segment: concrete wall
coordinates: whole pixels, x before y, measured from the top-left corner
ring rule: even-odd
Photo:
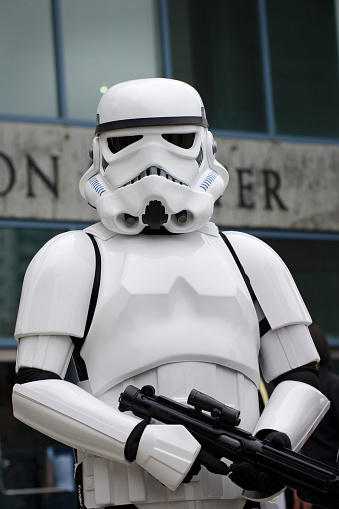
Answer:
[[[230,140],[224,139],[219,142],[218,158],[228,168],[230,175],[230,182],[228,187],[215,210],[214,219],[219,225],[224,225],[303,230],[339,231],[339,146],[311,144],[267,142],[247,140]]]
[[[231,227],[243,227],[322,231],[339,231],[339,146],[312,144],[282,143],[217,138],[218,146],[218,159],[230,172],[230,183],[223,197],[217,202],[213,219],[219,225]],[[81,221],[92,222],[98,219],[95,211],[85,203],[78,190],[79,179],[90,165],[88,151],[93,135],[93,129],[87,128],[2,122],[0,128],[0,218],[12,218]]]

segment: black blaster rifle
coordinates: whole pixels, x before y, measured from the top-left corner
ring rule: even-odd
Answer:
[[[279,449],[273,446],[267,441],[261,441],[248,432],[239,428],[240,418],[240,412],[194,389],[190,393],[187,402],[192,408],[162,396],[156,396],[154,388],[148,385],[140,390],[130,384],[120,396],[119,401],[119,411],[132,411],[134,415],[150,421],[153,418],[165,424],[180,424],[186,427],[204,449],[219,459],[225,458],[234,462],[248,461],[268,472],[284,485],[296,490],[300,499],[327,509],[339,509],[339,470],[333,469],[326,465],[292,451],[286,448]]]

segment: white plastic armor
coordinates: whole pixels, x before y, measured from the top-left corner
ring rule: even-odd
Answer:
[[[81,337],[83,334],[88,312],[95,271],[95,253],[89,237],[78,232],[68,232],[52,239],[35,255],[26,272],[21,297],[22,304],[19,309],[15,333],[16,338],[26,335],[43,334],[49,335],[53,329],[53,334],[63,334]]]
[[[140,469],[125,464],[122,445],[137,422],[133,416],[127,425],[126,416],[115,411],[120,393],[130,383],[139,386],[151,384],[161,393],[183,403],[193,387],[241,410],[242,427],[251,431],[261,428],[276,429],[275,415],[285,398],[273,398],[258,423],[257,392],[259,381],[258,352],[263,366],[271,366],[266,371],[274,377],[281,374],[281,364],[288,370],[318,359],[305,324],[309,322],[307,311],[286,268],[264,243],[244,234],[249,250],[256,256],[255,245],[260,251],[256,270],[265,276],[265,271],[281,273],[280,286],[287,285],[289,301],[297,304],[285,311],[285,296],[277,291],[277,282],[258,312],[260,318],[274,305],[284,307],[284,326],[269,332],[260,341],[258,331],[258,317],[248,291],[232,256],[214,226],[210,224],[201,231],[181,236],[127,236],[114,234],[99,224],[87,229],[95,236],[101,253],[102,273],[108,276],[102,279],[93,322],[81,353],[87,367],[89,380],[80,384],[81,389],[59,380],[27,383],[14,389],[14,407],[17,417],[55,438],[89,453],[82,456],[85,473],[106,470],[106,484],[85,483],[85,500],[88,507],[118,503],[156,503],[172,500],[171,491],[159,484],[154,494],[147,486],[153,482],[149,476],[145,487]],[[20,305],[16,334],[20,342],[18,353],[18,368],[25,366],[54,371],[61,375],[66,371],[56,352],[60,341],[60,356],[68,361],[72,342],[56,334],[72,335],[74,330],[65,310],[72,314],[73,300],[63,306],[61,316],[46,312],[42,320],[42,331],[36,330],[35,320],[20,319],[26,307],[24,300]],[[281,411],[278,430],[287,432],[299,446],[326,410],[326,398],[307,384],[300,384],[303,389],[301,400],[312,402],[313,413],[305,420],[305,427],[294,426],[300,415],[301,405],[295,405],[293,412]],[[211,497],[237,500],[242,491],[227,479],[218,478],[204,471],[197,480],[176,490],[176,498],[183,500],[201,497],[201,488]],[[36,256],[28,270],[29,284],[32,272],[38,284],[22,292],[30,300],[31,317],[39,315],[33,302],[41,302],[35,292],[45,293],[49,284],[49,263]],[[101,443],[102,429],[95,430],[89,408],[93,408],[92,416],[100,416],[100,422],[119,424],[126,431],[116,453],[113,440]],[[70,236],[76,253],[78,244],[92,251],[92,243],[84,243],[85,232],[71,232],[55,238],[60,264],[64,263],[63,243],[67,252]],[[90,274],[93,281],[94,266],[82,273],[77,270],[59,286],[60,298]],[[92,405],[86,404],[86,414],[74,412],[81,401],[74,389],[89,391]],[[189,464],[186,457],[185,468],[177,466],[161,480],[162,484],[176,475],[176,483],[180,483]],[[130,496],[122,497],[119,486],[121,476],[127,476]],[[81,426],[82,448],[72,434],[75,421]],[[88,295],[82,294],[76,299],[80,310],[88,305]],[[271,349],[266,337],[275,333],[271,340],[279,355],[270,359]],[[64,384],[54,392],[58,396],[46,403],[45,390],[50,394],[58,384]],[[102,402],[109,407],[105,421],[103,412],[98,410]],[[50,326],[48,339],[39,335]],[[255,293],[260,294],[260,287],[252,280]],[[50,409],[50,421],[46,420],[46,407]],[[90,429],[87,444],[84,426]],[[194,448],[189,453],[194,457],[199,450]],[[91,259],[85,249],[83,259]],[[110,431],[105,434],[114,439],[114,433]],[[120,465],[110,466],[114,458]],[[43,350],[44,364],[38,355]],[[172,479],[167,487],[176,486]],[[63,407],[58,399],[68,402]],[[298,347],[301,337],[304,348]],[[152,474],[160,474],[156,467]],[[54,269],[59,275],[60,266]],[[301,311],[296,316],[295,307]],[[71,436],[66,435],[69,426]]]
[[[163,223],[167,230],[177,233],[194,231],[205,224],[211,217],[215,200],[221,196],[228,183],[228,172],[214,157],[216,146],[208,126],[203,103],[198,93],[189,85],[180,81],[158,78],[124,82],[110,88],[103,96],[98,106],[96,136],[93,141],[93,164],[81,179],[80,190],[84,198],[96,208],[104,225],[116,233],[139,234],[145,227],[143,216],[149,203],[155,201],[165,208]]]
[[[140,419],[123,414],[105,403],[95,398],[80,388],[68,382],[61,380],[46,380],[27,383],[22,385],[15,384],[13,395],[15,416],[29,425],[72,447],[83,449],[92,454],[123,463],[127,463],[124,457],[124,448],[128,437]],[[200,449],[200,445],[183,426],[172,426],[166,427],[166,434],[162,425],[154,425],[145,430],[140,441],[136,462],[170,489],[176,489],[190,468]]]
[[[273,429],[286,432],[291,438],[294,449],[298,449],[327,409],[328,402],[321,393],[307,384],[290,381],[279,384],[261,417],[258,410],[259,361],[267,381],[304,364],[319,360],[307,327],[311,319],[289,272],[279,257],[267,245],[251,236],[235,232],[226,232],[250,280],[257,299],[254,304],[237,264],[214,224],[208,222],[214,202],[227,184],[227,171],[216,162],[201,100],[192,87],[170,80],[138,80],[111,88],[100,103],[97,133],[93,143],[93,165],[81,181],[81,192],[97,209],[102,221],[86,230],[61,234],[45,245],[31,262],[25,277],[15,333],[18,342],[17,370],[27,367],[54,373],[62,378],[16,384],[13,391],[14,414],[20,420],[77,450],[77,461],[83,465],[84,502],[87,509],[132,503],[141,509],[148,507],[183,509],[243,509],[246,497],[259,498],[260,494],[244,492],[227,477],[209,473],[205,468],[186,485],[182,482],[200,450],[199,444],[184,427],[153,424],[146,427],[139,444],[135,462],[129,463],[124,456],[125,443],[140,419],[118,411],[119,394],[130,384],[137,386],[152,385],[158,393],[183,403],[193,387],[241,411],[241,427],[251,432]],[[93,236],[100,254],[100,285],[91,325],[80,353],[89,377],[75,386],[63,380],[73,349],[73,338],[82,338],[86,327],[98,259],[88,234]],[[140,234],[147,205],[154,200],[161,203],[168,217],[162,224],[168,231],[185,233],[180,235],[158,235]],[[195,133],[191,148],[178,147],[163,136]],[[258,322],[265,317],[272,328],[260,338]],[[161,228],[155,212],[147,225],[151,230]],[[154,174],[153,170],[134,181],[138,174],[153,166],[166,173]],[[263,500],[262,509],[275,509],[275,503]],[[110,140],[127,136],[127,145],[120,149],[122,141]],[[211,168],[218,175],[203,182]],[[186,210],[182,223],[177,213]],[[198,158],[201,146],[204,155],[202,160]],[[172,175],[179,183],[165,176]]]

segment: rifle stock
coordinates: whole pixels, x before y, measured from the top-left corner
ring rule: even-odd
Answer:
[[[165,424],[180,424],[186,427],[201,445],[203,449],[209,452],[219,459],[225,458],[234,462],[249,461],[261,469],[267,471],[284,485],[296,490],[300,499],[327,509],[339,509],[339,471],[317,461],[294,452],[285,448],[279,449],[273,446],[268,442],[259,440],[250,433],[238,427],[240,420],[238,411],[208,396],[193,389],[188,399],[188,403],[192,408],[162,396],[156,396],[153,386],[144,386],[141,390],[131,385],[119,396],[119,411],[132,411],[134,415],[147,420],[155,419]]]

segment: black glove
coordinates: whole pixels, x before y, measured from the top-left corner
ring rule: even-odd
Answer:
[[[233,463],[230,468],[230,474],[229,476],[232,481],[243,489],[251,491],[257,491],[265,494],[268,496],[272,495],[280,491],[284,488],[284,485],[268,472],[256,466],[252,463],[244,461],[238,464]],[[276,431],[271,431],[266,435],[265,440],[268,440],[271,444],[273,446],[280,449],[284,447],[291,449],[291,443],[287,434]]]
[[[228,475],[229,471],[229,467],[223,462],[211,454],[202,449],[201,449],[197,457],[190,470],[184,479],[182,483],[189,483],[194,475],[198,474],[201,468],[201,466],[205,466],[210,472],[217,474],[224,475]]]

